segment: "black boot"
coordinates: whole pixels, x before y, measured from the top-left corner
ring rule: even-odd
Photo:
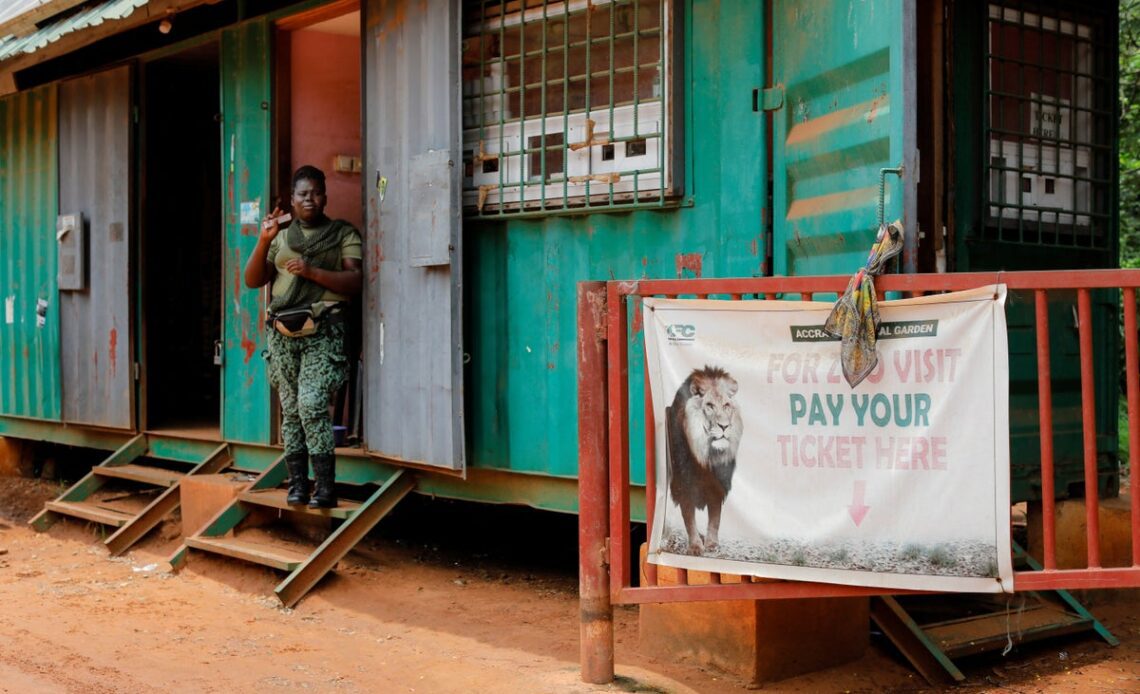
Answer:
[[[287,455],[285,460],[289,476],[289,481],[287,500],[287,504],[291,506],[303,506],[310,501],[310,484],[307,477],[308,469],[308,456],[306,452]]]
[[[337,500],[335,482],[335,454],[313,454],[312,459],[315,481],[315,491],[309,504],[310,508],[333,508],[337,506]]]

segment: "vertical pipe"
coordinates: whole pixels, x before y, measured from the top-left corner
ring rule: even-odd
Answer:
[[[616,282],[607,283],[606,305],[608,428],[610,491],[610,561],[611,596],[631,585],[631,573],[629,551],[630,489],[629,476],[629,416],[628,321],[625,294],[621,293]]]
[[[1126,372],[1129,438],[1129,464],[1134,480],[1136,472],[1140,467],[1140,355],[1138,355],[1136,315],[1136,289],[1129,287],[1123,287],[1125,344],[1126,348]],[[1134,566],[1140,566],[1140,492],[1134,487],[1131,493],[1131,525],[1132,561]]]
[[[644,373],[644,405],[645,438],[646,482],[645,499],[647,538],[652,535],[655,510],[656,492],[656,441],[655,437],[656,425],[649,375],[650,366],[646,355]],[[647,584],[651,586],[657,585],[657,565],[645,561],[645,572]]]
[[[606,420],[606,354],[604,337],[605,287],[604,282],[583,282],[578,285],[577,300],[578,322],[578,379],[579,507],[580,638],[580,668],[583,681],[595,684],[607,684],[614,678],[613,611],[610,599],[608,561],[605,552],[606,540],[609,534],[609,481],[607,471],[608,450]]]
[[[1037,346],[1039,406],[1039,428],[1041,459],[1042,514],[1044,549],[1043,563],[1046,570],[1056,569],[1055,556],[1055,490],[1053,436],[1053,411],[1052,406],[1048,303],[1046,291],[1040,289],[1035,291],[1036,309],[1036,340]]]
[[[1085,494],[1087,535],[1087,567],[1092,568],[1100,568],[1099,527],[1099,509],[1098,492],[1094,379],[1093,362],[1091,297],[1089,288],[1078,289],[1078,313],[1081,371],[1082,407]]]

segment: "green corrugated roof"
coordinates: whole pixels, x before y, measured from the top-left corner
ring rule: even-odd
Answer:
[[[128,17],[141,7],[147,4],[149,0],[108,0],[97,6],[84,10],[36,31],[29,35],[21,37],[10,35],[0,39],[0,62],[22,54],[32,54],[70,33],[102,24],[105,21],[121,20]]]

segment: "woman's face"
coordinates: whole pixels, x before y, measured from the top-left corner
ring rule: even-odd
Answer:
[[[307,179],[300,179],[295,185],[292,196],[293,213],[295,217],[308,224],[319,220],[327,203],[327,197],[324,189],[315,182]]]

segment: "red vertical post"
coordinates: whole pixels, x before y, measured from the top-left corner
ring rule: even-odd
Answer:
[[[578,320],[577,339],[578,372],[577,377],[578,399],[580,631],[580,668],[583,681],[594,684],[607,684],[614,679],[613,611],[610,597],[609,559],[606,555],[606,543],[609,533],[609,494],[606,379],[607,363],[605,336],[606,290],[604,282],[583,282],[578,284],[577,301]]]
[[[610,497],[610,544],[609,548],[611,597],[631,585],[630,551],[630,513],[629,410],[628,325],[626,297],[628,293],[619,290],[619,283],[611,282],[607,285],[606,303],[607,367],[608,428]]]
[[[655,414],[652,401],[651,386],[649,378],[650,366],[646,352],[644,375],[645,388],[644,401],[646,476],[645,498],[647,541],[652,535],[655,510],[656,494],[656,463]],[[647,584],[653,586],[657,585],[657,566],[647,561],[645,565],[645,571]],[[650,328],[647,324],[645,328],[646,333]]]
[[[1044,546],[1044,566],[1046,570],[1056,569],[1055,524],[1055,490],[1053,432],[1053,415],[1051,389],[1051,375],[1048,303],[1046,291],[1039,289],[1035,291],[1036,307],[1036,333],[1038,372],[1039,410],[1039,428],[1041,463],[1042,519]]]
[[[1099,511],[1096,436],[1094,373],[1093,369],[1092,316],[1090,289],[1083,288],[1078,290],[1078,313],[1081,371],[1084,472],[1087,534],[1087,567],[1092,568],[1100,567],[1099,528]]]
[[[1124,323],[1126,355],[1126,373],[1129,435],[1129,463],[1134,479],[1137,470],[1140,470],[1140,410],[1140,355],[1138,355],[1136,310],[1136,289],[1131,287],[1123,287]],[[1131,521],[1132,561],[1134,566],[1140,566],[1140,491],[1133,487],[1131,494]]]

